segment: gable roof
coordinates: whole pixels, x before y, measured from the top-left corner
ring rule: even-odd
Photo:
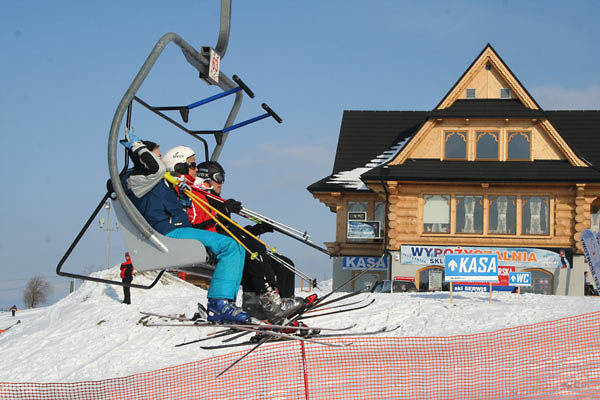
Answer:
[[[501,75],[523,104],[529,108],[536,109],[541,109],[533,97],[520,82],[516,76],[489,43],[488,43],[481,52],[437,105],[434,109],[440,109],[449,107],[454,103],[462,91],[471,80],[473,74],[478,70],[489,64]]]
[[[543,111],[492,47],[488,44],[438,105],[431,111],[344,111],[332,174],[314,183],[307,188],[311,192],[341,192],[369,190],[362,181],[383,179],[390,180],[533,182],[600,182],[600,146],[596,146],[600,138],[600,111]],[[565,154],[568,161],[537,160],[533,162],[509,162],[445,161],[426,159],[410,159],[411,149],[419,145],[420,131],[426,131],[438,118],[525,118],[538,119],[549,136]],[[464,88],[489,62],[502,77],[494,82],[509,83],[517,98],[505,99],[459,99]],[[593,168],[579,167],[588,164]]]

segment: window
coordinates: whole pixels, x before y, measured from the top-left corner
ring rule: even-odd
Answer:
[[[375,202],[374,207],[374,220],[380,222],[380,237],[384,237],[383,233],[385,228],[385,203],[381,202]]]
[[[424,232],[433,233],[450,233],[450,195],[424,195]]]
[[[530,270],[523,270],[526,271],[531,272],[531,287],[521,287],[521,293],[528,293],[547,294],[549,295],[554,293],[553,286],[553,275],[547,271],[543,270],[534,269]]]
[[[489,196],[489,213],[488,230],[490,234],[516,234],[516,196]]]
[[[444,159],[466,160],[467,139],[467,131],[452,131],[450,132],[444,132]]]
[[[591,230],[595,233],[596,233],[600,232],[600,198],[596,198],[592,203],[590,212],[591,210],[590,230]]]
[[[521,195],[487,194],[472,195],[468,194],[424,194],[423,229],[423,234],[450,234],[501,235],[526,235],[549,236],[551,231],[550,224],[551,203],[550,196],[540,195]],[[597,213],[592,216],[592,226],[600,224],[600,197],[597,201],[598,208],[592,208]],[[484,217],[487,222],[484,227]]]
[[[456,196],[456,233],[483,233],[483,196]]]
[[[499,156],[499,132],[476,132],[476,160],[498,160]]]
[[[511,92],[510,88],[501,88],[500,91],[500,98],[503,99],[510,99],[511,97]]]
[[[466,98],[469,99],[475,99],[476,97],[476,89],[474,88],[467,88],[466,91]]]
[[[522,215],[522,233],[529,235],[549,235],[549,198],[545,196],[523,196],[521,205]]]
[[[530,160],[531,148],[531,136],[530,132],[508,132],[507,136],[508,150],[507,158],[510,162],[510,160]]]

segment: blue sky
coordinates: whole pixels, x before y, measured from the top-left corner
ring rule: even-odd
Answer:
[[[543,109],[600,109],[600,90],[598,41],[600,5],[595,1],[356,1],[251,1],[233,0],[230,43],[221,68],[228,75],[238,74],[256,94],[256,99],[245,99],[237,121],[263,114],[259,104],[266,102],[285,120],[281,126],[269,118],[233,132],[220,159],[227,172],[225,195],[242,201],[244,206],[312,234],[314,242],[334,241],[335,215],[306,191],[307,186],[331,173],[343,110],[424,110],[434,108],[487,43],[491,44]],[[22,304],[23,287],[32,275],[44,275],[54,287],[51,303],[68,294],[69,280],[54,275],[58,261],[105,192],[107,175],[107,136],[116,106],[157,40],[166,32],[175,32],[195,47],[216,46],[220,6],[219,0],[166,2],[109,0],[104,2],[44,1],[1,2],[0,7],[0,128],[5,152],[1,158],[3,195],[0,204],[4,214],[0,228],[0,309]],[[200,80],[176,47],[170,44],[138,95],[152,105],[185,105],[219,92]],[[137,136],[159,142],[163,151],[181,144],[200,150],[199,143],[138,107],[134,108],[133,123]],[[64,269],[84,274],[105,267],[107,233],[95,221]],[[294,259],[299,268],[320,280],[331,276],[331,263],[327,256],[287,238],[271,234],[263,237],[280,251]],[[188,124],[193,130],[222,128],[232,99],[225,100],[193,110]],[[125,249],[119,232],[111,232],[110,265],[121,263]]]

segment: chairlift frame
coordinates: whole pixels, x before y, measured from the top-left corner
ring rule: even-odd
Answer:
[[[207,141],[198,135],[210,133],[214,135],[217,143],[209,160],[215,161],[219,158],[229,134],[233,130],[270,116],[280,123],[282,119],[265,104],[261,105],[267,114],[234,125],[243,97],[242,91],[254,98],[253,92],[235,74],[232,80],[219,69],[218,82],[208,79],[209,60],[178,35],[171,32],[162,36],[155,45],[118,105],[110,128],[108,144],[108,163],[111,187],[83,227],[57,266],[56,273],[61,276],[110,284],[145,289],[150,289],[159,281],[166,269],[174,269],[190,272],[200,267],[203,272],[197,273],[202,276],[210,277],[215,267],[208,264],[209,255],[201,242],[191,239],[176,239],[163,236],[154,230],[134,206],[126,195],[120,179],[127,169],[129,159],[126,152],[125,164],[122,170],[118,171],[117,154],[118,132],[127,111],[126,128],[131,128],[132,105],[134,101],[138,103],[202,142],[204,146],[205,159],[209,159]],[[130,249],[130,254],[136,269],[144,271],[162,269],[151,285],[147,286],[93,277],[61,271],[63,265],[109,197],[113,202],[113,207],[121,224],[122,232],[126,242],[141,244],[153,254],[149,256],[140,251]],[[143,101],[136,95],[156,62],[166,47],[171,42],[180,48],[185,58],[199,73],[199,77],[223,90],[222,93],[183,107],[153,107]],[[161,111],[175,109],[180,111],[182,119],[187,122],[190,109],[232,94],[236,97],[222,129],[214,131],[199,131],[189,130],[166,115]],[[228,45],[230,28],[231,0],[221,0],[221,12],[219,36],[215,50],[223,59]],[[155,268],[139,268],[139,265],[168,259],[170,265],[161,264]],[[190,256],[189,248],[197,250],[199,255]]]

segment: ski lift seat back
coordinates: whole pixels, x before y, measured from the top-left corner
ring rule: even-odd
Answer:
[[[170,238],[157,232],[154,233],[157,238],[169,251],[166,252],[146,238],[136,227],[124,211],[118,199],[112,198],[113,207],[121,228],[122,235],[136,271],[147,271],[164,269],[185,271],[208,277],[212,276],[215,267],[209,264],[210,260],[210,254],[201,242],[191,239]]]

